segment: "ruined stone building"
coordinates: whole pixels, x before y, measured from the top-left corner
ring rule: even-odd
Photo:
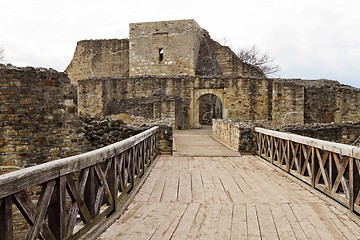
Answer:
[[[78,113],[93,115],[112,115],[116,114],[135,115],[153,119],[171,118],[175,128],[182,129],[192,128],[209,122],[211,118],[220,118],[244,121],[252,121],[274,126],[293,124],[343,122],[341,121],[358,121],[360,116],[359,106],[360,100],[360,89],[340,85],[337,81],[319,80],[315,81],[272,79],[265,77],[258,69],[240,61],[236,55],[229,47],[223,46],[211,39],[209,33],[203,29],[193,20],[170,21],[135,23],[129,24],[129,39],[93,40],[78,41],[74,56],[66,71],[73,84],[78,86]]]
[[[100,122],[96,125],[83,121],[91,117],[102,117],[114,115],[123,119],[135,116],[156,121],[167,120],[174,129],[186,129],[198,127],[202,124],[211,124],[211,118],[219,118],[237,121],[249,121],[271,127],[277,127],[291,124],[322,123],[360,122],[360,89],[342,85],[335,81],[323,80],[276,79],[265,77],[258,69],[240,61],[231,49],[212,40],[208,32],[200,27],[194,20],[180,20],[142,23],[130,23],[129,28],[129,39],[93,40],[83,40],[78,42],[73,59],[64,73],[46,69],[22,68],[0,65],[0,166],[12,166],[21,167],[71,155],[89,150],[89,139],[102,144],[118,140],[123,128],[116,122]],[[83,129],[93,132],[96,136],[87,136]],[[353,131],[350,139],[359,135]],[[340,137],[348,135],[345,130]]]

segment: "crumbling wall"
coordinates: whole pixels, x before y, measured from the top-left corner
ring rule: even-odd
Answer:
[[[98,119],[87,115],[78,115],[77,106],[76,88],[71,84],[69,79],[64,73],[60,73],[54,70],[28,67],[22,68],[0,65],[0,174],[16,170],[25,167],[86,152],[124,139],[152,126],[160,126],[160,135],[159,149],[163,152],[172,152],[172,135],[171,120],[162,121],[136,120],[126,123],[117,119],[106,118],[102,114],[103,108],[95,104],[90,105],[92,111],[100,111]],[[98,85],[103,89],[102,81],[91,81],[86,85],[88,92],[82,91],[82,95],[79,99],[83,101],[81,105],[102,102],[102,91],[93,91]],[[170,115],[174,113],[174,109],[168,109],[164,107],[164,111]],[[84,101],[90,98],[92,100],[88,102]]]
[[[79,81],[79,114],[88,114],[94,116],[103,116],[121,114],[132,115],[152,119],[162,119],[169,118],[175,125],[175,115],[178,114],[177,118],[177,122],[185,123],[181,118],[186,115],[184,112],[188,111],[190,103],[190,93],[191,89],[187,87],[187,84],[191,84],[192,80],[187,77],[181,78],[147,77],[140,77],[136,78],[128,78],[114,79],[110,78],[102,79],[91,79]]]
[[[196,63],[196,67],[195,74],[201,76],[218,76],[223,74],[214,52],[212,48],[213,42],[213,41],[210,37],[207,31],[203,29],[203,31],[202,29],[203,35],[200,40],[200,44],[198,58]]]
[[[213,119],[212,122],[212,137],[219,141],[230,148],[239,151],[240,143],[240,132],[239,127],[234,125],[231,121],[228,121],[220,119]]]
[[[343,87],[335,81],[315,81],[257,78],[226,76],[189,77],[191,76],[166,77],[144,76],[145,77],[93,79],[81,80],[78,87],[79,97],[79,112],[94,115],[108,115],[122,113],[156,119],[169,118],[173,119],[173,127],[180,129],[186,129],[191,127],[192,114],[201,96],[194,97],[195,92],[201,92],[205,94],[213,92],[221,92],[222,97],[221,102],[223,113],[221,117],[235,121],[250,121],[275,127],[293,124],[302,125],[309,122],[326,123],[347,121],[358,121],[360,113],[359,109],[359,89],[347,87]],[[199,116],[204,117],[204,110],[199,109]],[[311,86],[315,86],[313,90]]]
[[[256,150],[256,137],[254,128],[254,124],[250,122],[235,122],[227,120],[217,119],[213,119],[212,132],[213,137],[227,146],[238,151],[243,154],[255,154]]]
[[[66,71],[75,86],[80,79],[110,77],[115,78],[131,76],[181,76],[185,75],[190,76],[217,76],[224,75],[226,76],[265,77],[258,68],[242,62],[230,48],[222,45],[212,39],[207,31],[203,29],[193,20],[178,20],[174,21],[165,21],[155,22],[133,23],[129,24],[129,39],[91,40],[84,40],[77,43],[76,49],[72,60]]]
[[[360,120],[360,89],[358,88],[354,88],[346,86],[342,86],[336,90],[336,100],[335,107],[336,105],[336,110],[334,116],[335,122],[343,122],[348,121],[359,122]]]
[[[118,142],[135,135],[140,133],[154,126],[159,126],[158,139],[158,149],[160,153],[172,153],[173,136],[171,122],[167,121],[159,122],[150,121],[149,119],[141,118],[136,118],[129,120],[129,118],[125,119],[130,122],[127,123],[121,118],[125,116],[113,115],[115,116],[108,116],[94,117],[82,116],[85,137],[86,137],[90,144],[92,149],[96,149]]]
[[[109,40],[83,40],[78,42],[75,51],[73,58],[66,70],[66,72],[71,80],[72,84],[77,85],[78,80],[99,77],[121,77],[129,75],[129,39],[111,39]]]
[[[204,37],[209,45],[215,59],[216,59],[220,69],[219,72],[226,76],[232,76],[255,77],[264,78],[265,76],[259,69],[243,62],[240,60],[230,47],[221,45],[221,44],[211,39],[208,34],[204,34]]]
[[[266,122],[271,121],[272,107],[271,103],[272,101],[271,97],[272,89],[272,80],[265,78],[254,78],[232,77],[227,78],[228,84],[226,87],[226,100],[228,108],[228,118],[235,121],[243,121]]]
[[[317,124],[295,125],[284,126],[276,130],[285,132],[289,132],[304,136],[310,137],[323,140],[352,145],[360,146],[360,122],[345,122],[343,123]]]
[[[294,81],[288,80],[277,80],[273,82],[272,101],[272,126],[278,126],[292,124],[304,124],[304,104],[305,100],[304,93],[304,86],[298,84]]]
[[[99,79],[84,79],[86,80],[81,80],[77,82],[78,86],[77,85],[78,101],[78,113],[81,114],[87,114],[93,116],[98,116],[103,115],[103,80]],[[114,91],[119,91],[116,89],[114,89]]]
[[[223,116],[231,119],[250,120],[261,122],[268,122],[271,115],[271,97],[269,94],[269,88],[271,88],[271,80],[265,79],[255,79],[236,77],[191,77],[187,76],[181,77],[160,77],[149,76],[145,77],[138,77],[114,79],[110,78],[102,79],[91,79],[79,81],[78,89],[79,95],[79,112],[85,114],[96,116],[117,114],[122,113],[156,119],[168,118],[172,119],[174,128],[181,129],[187,129],[191,127],[191,115],[192,105],[199,99],[194,99],[194,89],[211,89],[225,91],[224,99],[221,105],[226,111],[227,116]]]
[[[69,78],[63,73],[56,72],[55,70],[41,69],[36,69],[31,67],[23,68],[0,66],[0,164],[1,172],[5,172],[40,163],[77,154],[86,150],[86,140],[82,132],[82,125],[80,120],[77,115],[76,102],[76,90],[70,83]]]
[[[336,100],[336,96],[337,88],[339,88],[339,84],[336,81],[321,80],[317,81],[301,81],[304,86],[304,96],[305,100],[304,105],[304,124],[319,123],[330,123],[335,121]]]

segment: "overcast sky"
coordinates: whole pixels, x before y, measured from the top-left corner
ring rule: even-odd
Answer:
[[[216,0],[176,0],[131,0],[125,1],[110,0],[0,0],[0,45],[5,51],[5,62],[18,66],[29,66],[53,68],[63,72],[71,60],[78,40],[95,39],[128,38],[128,23],[135,22],[186,19],[195,19],[201,27],[208,30],[213,39],[230,46],[236,52],[239,48],[250,47],[255,44],[260,51],[266,53],[275,58],[281,69],[276,77],[289,78],[316,79],[322,78],[336,80],[342,83],[360,88],[360,0],[354,0]]]

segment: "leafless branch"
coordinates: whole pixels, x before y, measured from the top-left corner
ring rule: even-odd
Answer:
[[[261,70],[263,74],[267,75],[271,75],[279,71],[280,70],[280,66],[276,64],[274,64],[274,59],[267,54],[265,54],[259,53],[254,44],[250,49],[241,49],[237,54],[240,59],[240,60]]]

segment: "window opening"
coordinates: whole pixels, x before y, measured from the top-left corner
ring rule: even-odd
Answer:
[[[164,55],[164,51],[163,48],[160,48],[159,51],[159,62],[162,62],[163,60]]]

